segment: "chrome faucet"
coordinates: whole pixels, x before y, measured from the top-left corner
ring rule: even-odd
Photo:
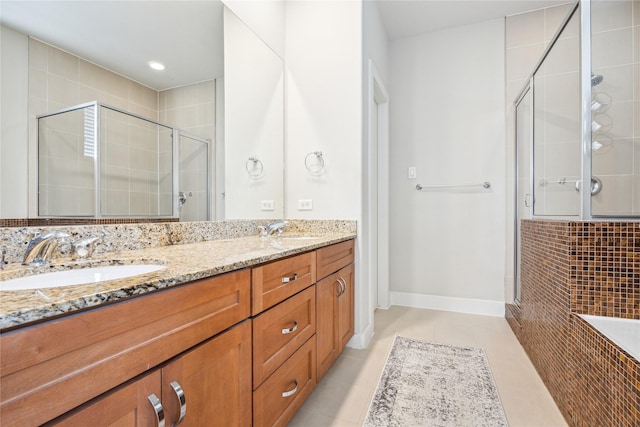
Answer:
[[[105,236],[103,234],[98,236],[92,236],[84,238],[79,239],[71,243],[72,253],[72,259],[86,259],[91,257],[93,253],[95,247],[95,243],[100,240]]]
[[[281,234],[286,226],[288,225],[288,221],[277,221],[264,226],[259,227],[261,236],[264,237],[272,235],[276,233]]]
[[[40,266],[49,264],[51,256],[58,246],[59,242],[65,242],[70,235],[61,231],[50,231],[52,232],[45,233],[32,239],[29,243],[25,252],[22,264]]]

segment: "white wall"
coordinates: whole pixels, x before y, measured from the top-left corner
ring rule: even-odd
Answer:
[[[285,155],[287,168],[286,185],[287,196],[285,212],[287,218],[344,219],[359,219],[361,206],[362,135],[362,27],[361,6],[360,2],[324,1],[287,2],[286,91],[287,138]],[[321,151],[325,161],[325,173],[319,176],[311,175],[305,167],[304,160],[307,153]],[[299,199],[311,199],[313,204],[312,211],[298,211]]]
[[[361,227],[363,231],[359,237],[364,250],[362,256],[363,267],[361,271],[363,283],[368,285],[368,313],[373,327],[373,312],[376,306],[388,306],[387,302],[377,300],[378,287],[388,289],[389,276],[388,265],[388,205],[385,201],[388,194],[388,132],[378,131],[379,122],[384,123],[384,114],[389,105],[388,92],[384,106],[376,106],[374,84],[380,84],[383,91],[388,88],[389,65],[389,40],[377,4],[373,2],[363,2],[363,79],[362,83],[363,91],[363,185],[362,189],[363,199],[363,215]],[[372,330],[364,334],[367,338],[373,334]]]
[[[225,149],[225,218],[283,218],[283,192],[284,170],[283,160],[284,122],[284,66],[282,60],[234,14],[225,7],[224,14],[225,76]],[[270,201],[273,206],[265,210],[262,206],[262,201]],[[249,158],[257,158],[255,165]]]
[[[341,219],[354,219],[358,221],[358,235],[362,236],[362,60],[362,3],[353,1],[289,1],[286,7],[286,102],[286,143],[285,156],[286,172],[285,179],[286,197],[285,214],[286,218]],[[364,331],[370,330],[372,320],[368,308],[369,294],[363,281],[362,242],[360,236],[356,241],[355,336],[350,345],[358,347],[365,345]],[[324,174],[316,176],[310,174],[304,166],[305,155],[322,150],[326,165]],[[313,209],[309,211],[298,211],[299,199],[312,199]]]
[[[504,53],[504,24],[502,19],[397,40],[391,43],[390,68],[391,72],[390,91],[393,100],[391,111],[390,193],[391,211],[391,255],[390,260],[392,303],[498,315],[503,315],[504,310],[505,160]],[[417,192],[414,185],[481,183],[491,181],[490,191],[481,188]],[[417,180],[407,180],[407,169],[410,165],[417,167]]]
[[[28,38],[24,35],[0,25],[0,78],[1,82],[0,91],[2,93],[0,111],[0,218],[24,218],[28,216],[28,146]]]
[[[222,0],[223,3],[232,11],[250,28],[273,50],[281,57],[283,58],[285,54],[285,1],[279,0],[258,1],[254,0]]]

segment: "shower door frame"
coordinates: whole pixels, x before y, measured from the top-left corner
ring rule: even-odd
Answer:
[[[211,157],[211,147],[212,141],[210,138],[202,137],[173,127],[173,169],[174,173],[173,177],[174,209],[174,217],[180,218],[180,212],[178,199],[179,195],[180,182],[180,138],[183,137],[191,139],[206,145],[207,172],[206,183],[206,192],[207,196],[206,207],[206,221],[211,221],[212,207],[211,179],[212,175],[211,168],[212,164]]]
[[[525,207],[528,207],[528,219],[533,218],[534,182],[533,156],[534,130],[533,122],[535,107],[534,108],[535,100],[533,93],[533,77],[531,77],[514,102],[514,154],[515,158],[514,165],[514,257],[514,277],[513,299],[516,306],[520,307],[520,262],[521,258],[520,241],[520,223],[519,208],[520,196],[522,195],[519,183],[519,162],[520,148],[518,134],[519,129],[518,124],[518,108],[523,100],[529,95],[530,99],[529,125],[530,131],[528,136],[529,142],[529,172],[528,193],[524,193],[530,197],[530,201],[529,205],[525,202]]]

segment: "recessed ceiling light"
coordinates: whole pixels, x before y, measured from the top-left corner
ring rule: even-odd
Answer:
[[[152,69],[159,71],[161,71],[165,69],[165,65],[159,62],[155,61],[149,61],[148,64]]]

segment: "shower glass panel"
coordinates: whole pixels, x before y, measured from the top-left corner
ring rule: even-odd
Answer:
[[[579,184],[581,173],[581,92],[579,14],[575,13],[568,22],[534,74],[534,127],[533,160],[534,214],[553,216],[579,216],[581,206]]]
[[[138,217],[161,216],[171,216],[173,212],[172,199],[173,190],[172,173],[172,129],[107,107],[101,107],[99,121],[100,143],[100,182],[101,196],[100,211],[102,216],[129,216]]]
[[[74,110],[41,118],[38,121],[38,160],[39,164],[38,183],[38,216],[91,216],[95,215],[95,140],[94,127],[96,110],[94,106]]]
[[[531,152],[533,132],[532,99],[532,90],[528,87],[524,90],[523,94],[516,103],[516,174],[517,178],[516,185],[516,213],[515,236],[515,275],[514,300],[516,304],[520,304],[520,286],[521,280],[520,275],[521,247],[521,232],[520,228],[522,219],[530,219],[532,212],[531,169]]]
[[[179,217],[185,221],[208,220],[210,216],[209,186],[210,178],[210,140],[156,122],[116,108],[93,102],[37,117],[38,127],[38,215],[42,217]]]
[[[178,208],[180,221],[205,221],[209,219],[209,141],[180,132],[179,137],[179,151]]]
[[[640,1],[612,1],[592,0],[591,5],[591,59],[592,63],[591,112],[592,127],[591,154],[592,177],[594,185],[600,185],[599,192],[594,189],[591,201],[591,211],[593,216],[640,216],[640,47]]]

